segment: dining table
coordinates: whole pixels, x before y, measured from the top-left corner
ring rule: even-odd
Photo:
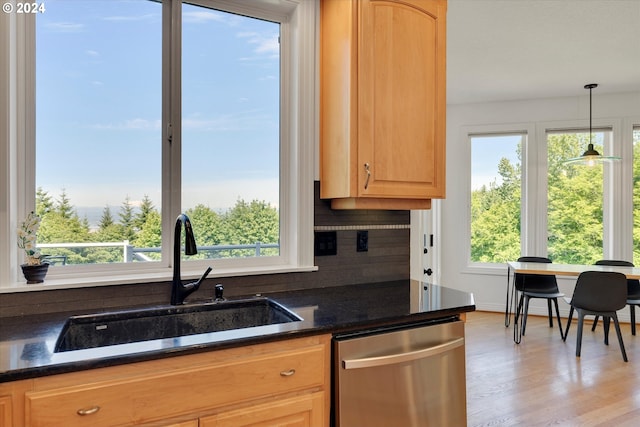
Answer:
[[[505,319],[505,327],[509,327],[511,322],[511,313],[517,302],[518,293],[515,287],[515,274],[527,274],[550,275],[573,277],[577,277],[583,272],[587,271],[616,272],[624,274],[629,279],[640,279],[640,267],[601,265],[587,264],[589,265],[575,264],[545,263],[530,262],[507,261],[507,283],[506,296]],[[518,311],[514,317],[514,341],[517,345],[521,342],[522,332],[522,323],[518,318]]]

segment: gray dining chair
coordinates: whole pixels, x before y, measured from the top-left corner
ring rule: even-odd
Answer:
[[[613,319],[623,360],[628,361],[616,312],[626,306],[627,286],[627,280],[625,275],[617,272],[585,271],[578,276],[572,299],[564,298],[571,305],[566,330],[562,341],[566,341],[571,324],[574,310],[578,312],[578,325],[576,351],[576,357],[580,357],[581,350],[584,315],[591,315],[602,316],[604,325],[604,342],[607,346],[610,320]]]
[[[549,326],[553,328],[552,301],[555,306],[556,315],[561,337],[563,337],[563,330],[558,305],[558,299],[565,295],[559,291],[555,275],[527,274],[515,273],[515,289],[520,292],[520,297],[516,312],[516,319],[522,311],[522,335],[525,335],[529,303],[530,299],[538,298],[547,300]],[[527,262],[552,263],[550,259],[544,257],[526,256],[518,258],[517,262]]]
[[[630,310],[630,318],[632,335],[636,336],[636,325],[635,306],[640,306],[640,281],[637,279],[627,279],[627,304]],[[594,264],[599,265],[634,267],[634,264],[630,262],[621,260],[599,260]],[[596,316],[593,323],[591,330],[594,331],[597,325],[599,316]]]

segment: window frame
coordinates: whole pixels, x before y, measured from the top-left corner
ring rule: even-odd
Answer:
[[[469,125],[460,127],[460,140],[465,142],[467,148],[465,152],[467,157],[463,164],[467,166],[460,172],[465,174],[464,179],[466,187],[466,207],[463,218],[466,224],[464,239],[464,259],[461,270],[463,273],[478,274],[498,274],[504,272],[504,263],[493,263],[471,262],[471,208],[470,204],[471,186],[471,137],[475,135],[512,134],[521,134],[526,137],[522,151],[522,160],[521,219],[521,247],[523,251],[528,251],[534,240],[528,238],[530,230],[535,227],[535,216],[531,216],[531,210],[529,194],[534,194],[533,188],[537,178],[534,171],[527,167],[530,162],[537,162],[537,151],[535,150],[536,128],[533,123],[519,122],[521,123],[486,125]]]
[[[622,171],[630,165],[629,155],[621,161],[620,167],[614,167],[610,164],[603,164],[603,259],[627,259],[625,245],[615,236],[623,236],[623,224],[620,220],[622,214],[621,201],[631,196],[615,189],[622,189]],[[589,120],[576,120],[574,121],[542,122],[537,123],[544,150],[541,154],[544,160],[544,169],[541,173],[544,187],[539,190],[539,202],[544,208],[544,220],[535,237],[538,242],[538,252],[546,256],[547,252],[547,197],[548,191],[546,178],[547,168],[546,162],[547,150],[547,132],[562,133],[578,132],[583,133],[589,133]],[[623,147],[624,132],[621,119],[599,119],[592,119],[592,130],[597,131],[607,130],[611,132],[609,144],[605,141],[602,155],[620,155]]]
[[[281,69],[280,218],[281,256],[221,260],[183,261],[181,267],[183,278],[199,277],[206,266],[213,265],[211,276],[235,276],[296,271],[314,271],[313,246],[313,193],[314,149],[317,145],[317,94],[316,57],[318,4],[302,0],[258,1],[196,0],[188,3],[281,23]],[[7,102],[0,105],[1,120],[7,120],[6,133],[0,146],[6,154],[4,162],[8,173],[0,176],[0,186],[6,195],[0,200],[0,206],[7,205],[9,209],[0,209],[0,225],[9,237],[0,243],[0,291],[31,290],[170,280],[172,272],[173,222],[181,210],[179,196],[173,200],[169,197],[180,184],[179,166],[171,172],[172,179],[162,181],[162,262],[147,263],[51,267],[44,284],[26,287],[19,271],[20,254],[15,243],[17,224],[35,205],[35,18],[29,15],[3,14],[0,20],[4,24],[0,33],[0,58],[5,66],[0,69],[0,78],[7,83],[0,90],[8,93]],[[162,73],[163,97],[162,165],[163,171],[180,156],[180,121],[166,99],[180,99],[180,84],[172,84],[171,76]],[[171,69],[179,75],[180,41],[174,37],[168,37],[166,28],[180,32],[182,2],[178,0],[165,0],[162,5],[163,23],[163,64],[171,58],[178,58]],[[173,144],[167,144],[167,125],[170,121],[173,128]]]
[[[471,154],[470,137],[479,134],[502,134],[520,131],[527,134],[526,146],[523,150],[522,169],[523,173],[521,242],[523,254],[535,254],[544,257],[547,253],[547,131],[559,132],[569,132],[573,131],[588,132],[589,126],[588,120],[571,120],[567,121],[544,121],[524,123],[468,126],[461,126],[460,139],[467,142],[467,174],[466,178],[467,192],[471,193]],[[619,167],[605,166],[603,173],[604,184],[603,219],[604,232],[603,239],[603,258],[620,259],[630,259],[633,255],[632,233],[624,231],[633,229],[632,210],[632,134],[634,126],[638,126],[639,119],[599,118],[593,120],[593,129],[611,129],[611,142],[605,145],[604,154],[609,155],[619,154],[623,159]],[[469,224],[465,237],[465,261],[462,269],[462,273],[485,274],[504,274],[504,264],[492,263],[479,263],[470,261],[471,236]],[[470,204],[468,199],[464,218],[470,225]]]
[[[508,131],[476,132],[471,132],[466,134],[470,150],[469,185],[469,207],[468,211],[469,217],[467,232],[469,236],[469,243],[467,246],[468,254],[467,258],[469,265],[475,266],[490,265],[502,265],[502,263],[491,262],[489,263],[485,262],[471,261],[471,217],[470,213],[471,209],[471,197],[473,189],[471,188],[472,170],[472,157],[473,149],[472,144],[474,138],[483,138],[507,136],[519,136],[522,138],[521,161],[521,177],[520,175],[521,185],[520,216],[521,220],[520,251],[522,252],[525,245],[523,238],[526,233],[521,230],[526,230],[527,226],[524,220],[522,219],[526,217],[525,202],[526,183],[524,179],[526,172],[524,167],[527,157],[527,151],[529,146],[528,141],[528,133],[524,130],[506,130]]]

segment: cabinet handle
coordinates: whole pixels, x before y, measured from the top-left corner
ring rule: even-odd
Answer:
[[[364,166],[366,174],[367,174],[364,186],[365,191],[368,187],[369,181],[371,176],[370,165],[369,163],[365,163]]]
[[[96,406],[98,405],[95,406],[86,408],[79,409],[77,412],[78,415],[83,416],[91,415],[96,413],[100,410],[100,406]]]
[[[287,371],[282,371],[281,370],[280,375],[284,377],[289,377],[294,375],[296,371],[294,370],[296,369],[291,369]]]
[[[374,357],[368,357],[359,359],[343,360],[342,365],[344,370],[353,369],[366,368],[390,365],[431,357],[453,350],[464,345],[465,341],[463,337],[459,337],[439,345],[408,352]]]

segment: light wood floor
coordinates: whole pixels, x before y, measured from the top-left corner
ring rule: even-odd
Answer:
[[[473,312],[467,315],[466,334],[467,394],[468,426],[636,426],[640,425],[640,334],[632,337],[629,324],[620,324],[629,362],[624,363],[612,324],[608,347],[603,343],[602,321],[595,332],[591,332],[591,318],[585,322],[580,359],[575,356],[577,324],[575,316],[566,342],[562,341],[556,324],[550,329],[546,317],[529,316],[526,333],[519,345],[513,342],[513,327],[504,327],[504,313]]]

